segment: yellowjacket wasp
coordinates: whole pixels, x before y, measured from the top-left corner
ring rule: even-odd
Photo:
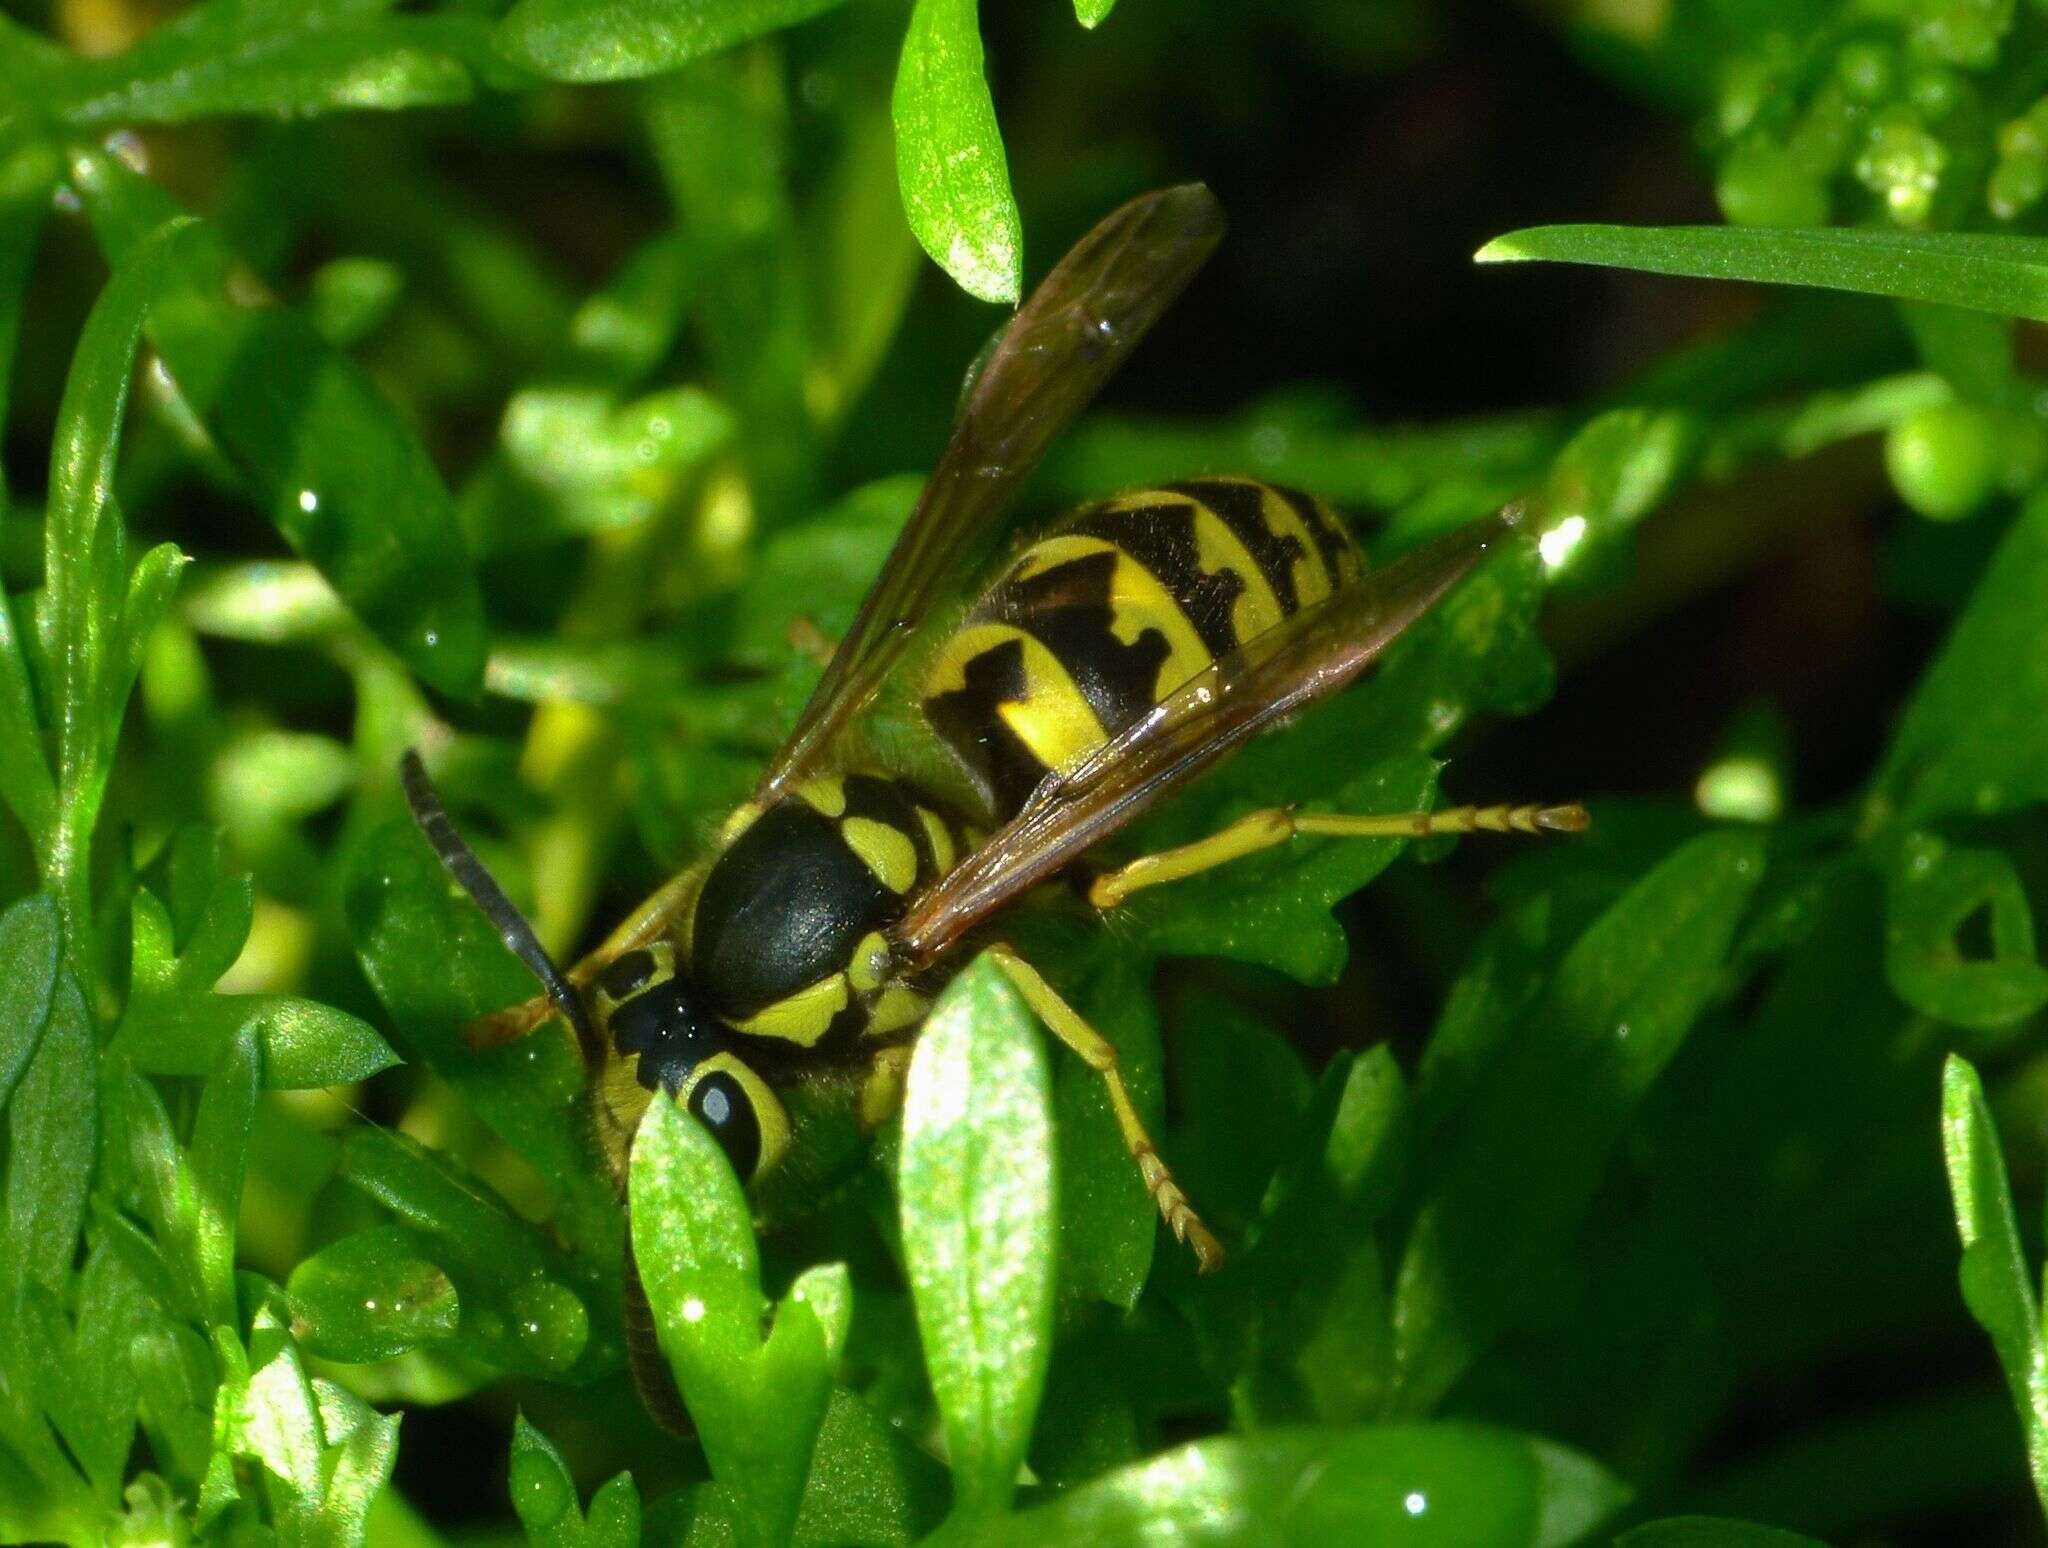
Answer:
[[[656,1092],[683,1105],[716,1135],[744,1183],[759,1184],[784,1164],[820,1094],[874,1125],[898,1104],[911,1043],[939,985],[982,943],[1049,1029],[1101,1076],[1126,1143],[1165,1222],[1209,1270],[1224,1255],[1157,1151],[1125,1089],[1114,1049],[994,929],[1004,911],[1257,732],[1348,684],[1511,531],[1511,514],[1451,532],[1379,569],[1370,569],[1338,516],[1313,496],[1244,478],[1210,478],[1129,492],[1065,515],[1021,546],[961,615],[938,616],[961,565],[990,535],[1058,432],[1086,405],[1192,277],[1223,235],[1221,207],[1202,185],[1183,185],[1133,199],[1083,237],[1015,314],[972,381],[943,452],[894,548],[789,737],[707,854],[654,895],[593,952],[564,974],[451,826],[414,755],[402,771],[411,809],[440,857],[546,989],[536,1000],[484,1020],[483,1041],[522,1034],[559,1012],[586,1059],[594,1136],[623,1193],[632,1134]],[[1369,815],[1257,811],[1201,842],[1134,860],[1088,881],[1095,908],[1303,835],[1370,836],[1583,829],[1582,807],[1529,805]],[[957,763],[963,795],[942,793],[864,753],[851,729],[886,681],[935,635],[918,664],[922,718]],[[658,1413],[671,1393],[628,1273],[637,1369]]]

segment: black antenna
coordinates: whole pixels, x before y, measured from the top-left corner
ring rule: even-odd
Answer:
[[[416,750],[408,749],[401,758],[400,771],[405,796],[415,821],[444,865],[494,926],[507,947],[529,968],[586,1050],[597,1042],[581,1001],[536,936],[532,928],[455,829],[447,815]]]

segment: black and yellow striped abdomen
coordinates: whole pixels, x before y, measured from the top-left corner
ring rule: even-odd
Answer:
[[[1339,518],[1325,504],[1297,491],[1245,479],[1215,479],[1136,490],[1078,510],[1024,550],[980,599],[933,657],[921,689],[924,713],[1000,817],[1014,812],[1046,773],[1083,757],[1209,664],[1358,577],[1362,559]]]

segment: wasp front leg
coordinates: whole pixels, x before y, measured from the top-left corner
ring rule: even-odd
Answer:
[[[1090,885],[1089,899],[1097,909],[1111,909],[1137,891],[1178,881],[1305,835],[1357,838],[1422,838],[1441,834],[1581,832],[1590,824],[1588,814],[1580,804],[1548,805],[1533,803],[1521,805],[1469,806],[1394,814],[1360,815],[1300,812],[1290,807],[1257,810],[1202,840],[1142,857],[1101,876]]]
[[[1058,994],[1034,968],[1005,945],[991,946],[989,953],[1048,1029],[1103,1079],[1122,1136],[1161,1215],[1175,1236],[1194,1252],[1201,1272],[1207,1273],[1222,1263],[1224,1248],[1199,1217],[1162,1158],[1136,1110],[1120,1072],[1116,1049]]]

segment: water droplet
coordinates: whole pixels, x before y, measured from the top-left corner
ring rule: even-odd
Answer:
[[[1425,1494],[1419,1491],[1412,1491],[1405,1496],[1403,1503],[1405,1510],[1412,1516],[1420,1516],[1426,1511],[1428,1504]]]
[[[685,1322],[695,1324],[703,1320],[707,1311],[705,1304],[700,1298],[692,1296],[685,1299],[681,1308],[681,1314]]]
[[[320,502],[317,492],[309,488],[301,490],[297,496],[297,505],[302,512],[310,514],[318,510]]]
[[[1628,1023],[1624,1022],[1617,1025],[1615,1032],[1617,1040],[1625,1041],[1630,1037],[1632,1029]]]
[[[1538,538],[1539,555],[1547,569],[1554,572],[1565,566],[1587,535],[1588,525],[1586,518],[1578,514],[1564,518]]]

